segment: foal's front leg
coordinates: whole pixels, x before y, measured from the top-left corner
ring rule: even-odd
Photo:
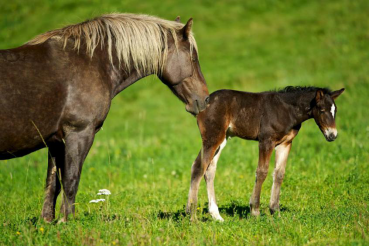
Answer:
[[[280,212],[279,209],[279,200],[280,190],[283,180],[285,172],[286,165],[289,153],[291,149],[292,143],[283,143],[281,144],[274,149],[276,149],[275,154],[275,167],[273,177],[273,184],[271,192],[270,205],[269,204],[270,212],[272,214],[277,211]]]
[[[260,196],[262,185],[267,175],[269,166],[269,163],[273,149],[273,143],[270,141],[260,141],[259,144],[259,159],[258,166],[256,172],[256,177],[255,184],[252,195],[250,199],[250,206],[252,216],[256,216],[260,215]]]

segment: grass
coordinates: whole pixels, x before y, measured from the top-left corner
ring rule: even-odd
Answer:
[[[272,181],[271,174],[264,183],[261,199],[262,213],[260,218],[250,217],[248,202],[253,186],[258,154],[257,143],[233,138],[224,150],[220,159],[215,184],[218,204],[225,223],[213,222],[207,212],[207,196],[203,181],[199,196],[198,223],[190,223],[184,212],[190,180],[190,167],[201,146],[200,138],[195,119],[185,111],[183,106],[156,77],[150,77],[140,81],[116,97],[102,131],[97,134],[96,139],[84,166],[78,194],[76,219],[64,224],[44,224],[40,218],[47,164],[47,151],[42,150],[25,157],[0,162],[0,244],[9,245],[82,245],[164,245],[241,245],[369,245],[369,81],[368,2],[364,1],[250,1],[216,1],[179,2],[166,0],[158,1],[80,1],[68,0],[58,1],[32,0],[25,4],[20,0],[0,2],[0,49],[19,46],[37,34],[107,12],[129,12],[153,14],[170,20],[180,14],[183,22],[193,16],[202,69],[211,92],[223,88],[251,91],[261,91],[292,85],[313,85],[337,89],[345,87],[347,91],[338,99],[337,127],[340,135],[334,143],[327,143],[313,120],[304,123],[299,135],[294,141],[281,194],[282,217],[268,215],[268,203]],[[89,204],[90,200],[97,198],[96,192],[103,187],[111,190],[112,194],[104,204]],[[270,174],[274,165],[271,161]]]

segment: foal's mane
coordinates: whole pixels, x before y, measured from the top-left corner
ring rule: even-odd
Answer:
[[[168,35],[172,35],[177,50],[178,44],[177,32],[183,28],[185,25],[174,21],[165,20],[154,16],[122,13],[114,13],[105,15],[80,23],[67,26],[63,28],[50,31],[40,35],[29,41],[27,44],[32,45],[40,44],[54,37],[63,39],[65,49],[68,39],[74,40],[74,49],[79,50],[82,42],[85,42],[87,54],[92,57],[99,44],[102,49],[106,45],[110,61],[113,65],[113,50],[119,61],[119,65],[124,64],[127,71],[132,65],[139,74],[153,73],[157,75],[161,73],[168,54]],[[194,49],[198,49],[193,35],[191,32],[188,38],[190,43],[190,55]]]
[[[284,88],[276,91],[274,92],[283,93],[299,93],[312,92],[316,92],[317,90],[321,90],[325,93],[323,94],[330,94],[331,92],[332,91],[328,88],[323,88],[311,86],[288,86]]]

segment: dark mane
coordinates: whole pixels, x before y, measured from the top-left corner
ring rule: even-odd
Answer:
[[[288,86],[282,89],[277,90],[274,92],[283,93],[294,93],[311,92],[316,92],[317,90],[321,90],[326,94],[330,94],[332,91],[328,88],[322,88],[311,86]]]

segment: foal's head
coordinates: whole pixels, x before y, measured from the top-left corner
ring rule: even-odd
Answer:
[[[333,92],[326,93],[323,89],[318,89],[314,101],[314,105],[312,111],[315,121],[324,135],[327,141],[334,141],[337,136],[337,131],[335,121],[335,117],[337,110],[334,100],[340,95],[341,95],[344,90],[344,88]]]
[[[176,41],[178,48],[175,47],[174,40],[170,40],[169,44],[167,58],[163,68],[162,74],[159,77],[171,90],[178,98],[186,104],[186,110],[194,115],[196,115],[207,107],[209,100],[209,94],[207,86],[199,65],[197,50],[194,46],[195,42],[191,34],[191,28],[193,22],[191,18],[182,29],[177,34],[178,40]],[[175,21],[179,21],[178,17]]]

